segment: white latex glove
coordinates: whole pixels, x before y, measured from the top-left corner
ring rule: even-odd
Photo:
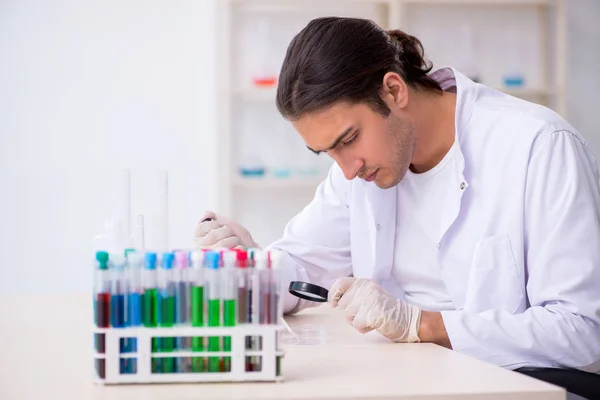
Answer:
[[[402,302],[390,294],[374,281],[368,279],[347,277],[336,280],[329,291],[329,301],[334,308],[338,307],[344,311],[347,321],[362,333],[376,330],[389,339],[396,342],[420,342],[418,335],[421,313],[420,309]]]
[[[194,240],[197,246],[201,248],[259,248],[258,244],[256,244],[247,230],[239,224],[222,216],[217,216],[214,212],[207,211],[200,219],[196,227]],[[202,222],[207,219],[212,219],[209,221]]]

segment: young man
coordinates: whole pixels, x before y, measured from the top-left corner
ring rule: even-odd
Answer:
[[[283,238],[269,246],[286,252],[284,270],[286,281],[304,280],[330,288],[330,303],[345,310],[348,321],[361,332],[375,330],[396,342],[434,342],[497,365],[515,369],[523,366],[566,367],[596,372],[600,370],[600,194],[596,159],[579,133],[553,111],[477,84],[450,67],[431,72],[418,39],[400,31],[386,32],[368,20],[344,18],[322,18],[311,21],[290,43],[281,71],[277,95],[277,108],[294,126],[311,152],[327,154],[336,161],[312,202],[287,225]],[[195,234],[198,245],[212,247],[255,246],[250,234],[238,224],[208,212],[213,221],[200,223]],[[291,314],[311,305],[290,295],[285,298],[285,311]]]

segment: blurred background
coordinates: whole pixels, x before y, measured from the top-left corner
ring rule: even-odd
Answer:
[[[0,244],[3,256],[0,268],[0,292],[88,291],[91,279],[94,238],[103,231],[104,219],[113,212],[121,169],[131,171],[131,217],[146,216],[146,245],[152,247],[157,237],[154,219],[161,206],[160,171],[168,171],[168,245],[172,248],[189,248],[193,243],[194,227],[205,209],[222,213],[244,224],[263,247],[280,236],[287,221],[309,202],[331,163],[326,155],[316,156],[309,152],[291,126],[277,114],[274,99],[278,73],[289,40],[312,18],[329,15],[368,17],[387,29],[400,28],[420,38],[435,69],[450,65],[482,83],[557,110],[587,138],[596,154],[600,154],[600,129],[597,96],[600,91],[600,1],[594,0],[273,0],[102,0],[0,0]]]

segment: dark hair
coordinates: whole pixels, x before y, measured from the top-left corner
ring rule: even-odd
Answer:
[[[310,112],[327,108],[340,101],[346,101],[352,104],[364,102],[371,106],[374,110],[386,116],[391,112],[381,97],[380,92],[384,75],[391,71],[398,73],[408,85],[418,90],[442,91],[439,84],[428,75],[433,66],[424,60],[424,51],[421,43],[417,38],[399,30],[385,31],[371,20],[341,17],[325,17],[312,20],[289,44],[280,73],[276,98],[277,108],[286,119],[294,120]]]

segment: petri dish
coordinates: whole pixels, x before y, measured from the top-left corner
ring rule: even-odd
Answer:
[[[305,324],[303,325],[298,325],[291,328],[297,337],[294,337],[290,332],[286,331],[281,332],[280,343],[290,345],[318,345],[326,343],[328,334],[324,325],[315,325]]]

